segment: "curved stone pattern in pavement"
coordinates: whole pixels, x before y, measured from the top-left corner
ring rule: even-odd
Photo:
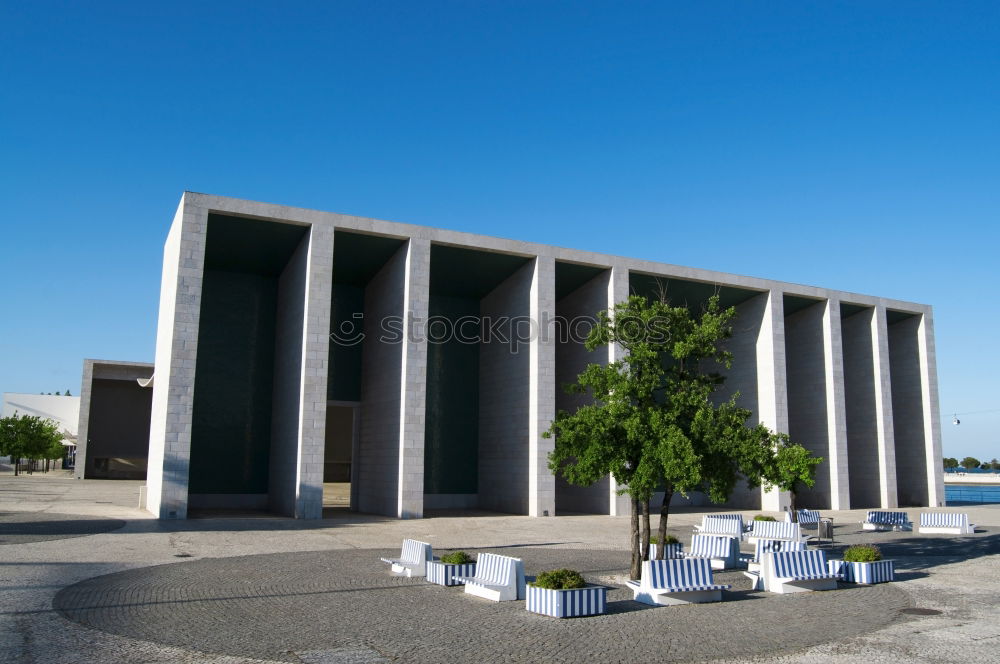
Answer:
[[[631,601],[631,593],[619,587],[609,593],[609,616],[560,620],[526,612],[523,602],[495,603],[464,595],[461,587],[447,588],[391,575],[378,557],[398,554],[398,550],[340,550],[274,554],[202,560],[131,570],[90,579],[61,590],[53,601],[54,607],[70,620],[105,632],[208,653],[298,662],[327,654],[339,662],[335,653],[372,656],[361,659],[433,662],[476,661],[681,661],[774,654],[867,633],[900,618],[899,611],[912,605],[905,593],[889,584],[867,587],[844,586],[838,591],[777,595],[750,591],[748,581],[738,572],[716,573],[717,581],[735,585],[722,603],[671,607],[649,607]],[[590,579],[623,572],[624,552],[515,547],[489,550],[524,558],[528,575],[559,567],[576,568]]]
[[[126,521],[114,519],[97,518],[66,514],[37,512],[0,512],[0,545],[20,544],[80,537],[113,531],[123,527]]]

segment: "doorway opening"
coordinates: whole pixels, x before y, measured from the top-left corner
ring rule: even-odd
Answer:
[[[359,442],[360,402],[348,401],[328,401],[326,417],[325,447],[323,473],[323,510],[345,510],[356,509],[356,493],[358,485],[356,479],[356,466],[353,462],[356,455]]]

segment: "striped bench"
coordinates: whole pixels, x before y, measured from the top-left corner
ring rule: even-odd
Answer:
[[[769,592],[782,594],[807,591],[836,589],[841,574],[829,570],[825,550],[805,550],[803,551],[779,551],[766,554],[763,559],[761,573],[764,589]]]
[[[729,585],[715,584],[709,558],[688,558],[682,559],[643,561],[639,582],[629,580],[625,583],[633,592],[635,601],[655,605],[671,605],[722,601],[721,591],[729,589]]]
[[[737,566],[739,559],[739,540],[735,537],[697,534],[692,536],[690,551],[681,553],[684,559],[704,559],[708,560],[711,568],[720,570]]]
[[[797,521],[801,528],[814,529],[818,527],[818,524],[821,518],[819,511],[804,509],[796,510],[797,514]],[[791,522],[791,512],[785,512],[785,518],[786,522]]]
[[[419,576],[426,576],[426,562],[433,560],[432,548],[431,544],[404,538],[400,558],[381,558],[381,561],[390,564],[392,572],[398,574],[404,574],[408,577]]]
[[[921,512],[920,517],[918,532],[922,533],[967,534],[974,533],[975,524],[969,523],[969,515],[964,513],[930,512],[925,513]]]
[[[752,528],[748,535],[748,541],[753,543],[760,539],[776,539],[794,541],[800,541],[807,537],[802,534],[798,523],[773,521],[753,521]]]
[[[891,530],[912,530],[912,524],[909,520],[906,512],[874,511],[869,511],[864,521],[860,522],[864,530],[884,531]]]
[[[696,532],[703,535],[718,535],[742,539],[745,528],[744,527],[741,515],[736,514],[734,515],[715,515],[703,517],[703,521],[701,526],[694,526]]]
[[[465,592],[471,594],[495,601],[501,601],[520,600],[525,598],[525,578],[523,564],[521,559],[490,553],[482,553],[477,556],[475,576],[455,576],[454,581],[465,584]]]
[[[743,573],[753,581],[753,590],[762,590],[761,564],[766,554],[778,551],[804,551],[808,548],[805,541],[797,541],[761,538],[756,540],[754,553],[752,557],[742,557],[741,562],[747,563],[747,570]]]

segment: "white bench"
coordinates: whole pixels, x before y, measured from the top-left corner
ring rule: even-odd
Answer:
[[[739,540],[735,537],[697,534],[692,536],[690,551],[682,553],[683,559],[709,559],[711,568],[721,570],[737,566],[739,559]]]
[[[860,522],[864,530],[884,531],[897,529],[902,530],[912,530],[912,524],[909,520],[906,512],[890,511],[869,511],[864,521]]]
[[[805,528],[814,529],[818,527],[818,524],[821,518],[820,512],[818,511],[806,509],[796,510],[797,514],[797,521],[801,528]],[[785,522],[791,522],[791,512],[785,512]]]
[[[748,534],[748,541],[753,544],[759,539],[776,539],[794,541],[800,541],[809,537],[802,534],[798,523],[773,521],[753,521],[751,530]]]
[[[825,552],[821,550],[806,550],[802,551],[779,551],[766,554],[763,559],[761,573],[764,591],[782,594],[807,591],[836,589],[840,574],[831,572],[828,566]]]
[[[404,538],[400,558],[381,558],[382,562],[390,564],[392,572],[398,574],[404,574],[408,577],[418,576],[426,576],[426,562],[433,560],[432,544]]]
[[[746,562],[747,570],[743,573],[753,581],[753,590],[762,590],[761,564],[766,554],[778,551],[804,551],[808,549],[806,541],[795,541],[763,538],[756,540],[753,557],[742,557],[741,562]]]
[[[744,532],[744,527],[741,515],[735,515],[716,515],[703,517],[703,521],[701,526],[695,525],[694,528],[697,533],[703,535],[717,535],[731,537],[735,537],[741,540]]]
[[[709,558],[688,558],[678,559],[644,561],[642,565],[640,581],[627,581],[626,585],[633,591],[635,601],[653,605],[672,605],[721,601],[721,591],[729,589],[730,585],[714,584]]]
[[[465,584],[465,592],[471,594],[495,601],[501,601],[520,600],[525,598],[525,577],[523,563],[521,559],[490,553],[482,553],[477,556],[475,576],[455,576],[454,580]]]
[[[954,534],[970,534],[974,533],[975,524],[970,524],[968,514],[964,513],[930,512],[925,513],[921,512],[918,532],[931,534],[935,533]]]

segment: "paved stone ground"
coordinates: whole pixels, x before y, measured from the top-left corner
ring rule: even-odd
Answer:
[[[377,560],[379,554],[395,552],[406,535],[433,542],[435,550],[478,547],[520,553],[530,572],[557,566],[576,566],[595,579],[621,570],[628,558],[622,550],[628,519],[593,516],[536,519],[496,515],[474,519],[446,516],[409,522],[346,514],[312,523],[273,518],[211,519],[159,523],[136,509],[137,483],[79,481],[50,475],[24,478],[0,477],[0,525],[0,534],[29,522],[66,521],[59,514],[127,522],[121,528],[84,537],[19,542],[0,547],[0,662],[199,662],[217,664],[241,662],[518,661],[691,661],[700,660],[807,663],[824,661],[863,662],[994,662],[1000,642],[1000,507],[961,508],[986,527],[973,536],[958,538],[902,533],[860,533],[856,525],[861,511],[836,513],[837,543],[830,551],[856,541],[878,541],[903,571],[900,583],[789,596],[750,593],[740,574],[722,573],[718,578],[736,587],[722,604],[648,609],[630,601],[625,590],[613,590],[611,616],[561,621],[527,613],[520,602],[495,604],[462,595],[462,591],[389,576]],[[671,517],[672,530],[686,540],[701,512],[686,511]],[[938,610],[937,616],[907,616],[899,610],[913,606]],[[498,627],[483,629],[486,619]]]

